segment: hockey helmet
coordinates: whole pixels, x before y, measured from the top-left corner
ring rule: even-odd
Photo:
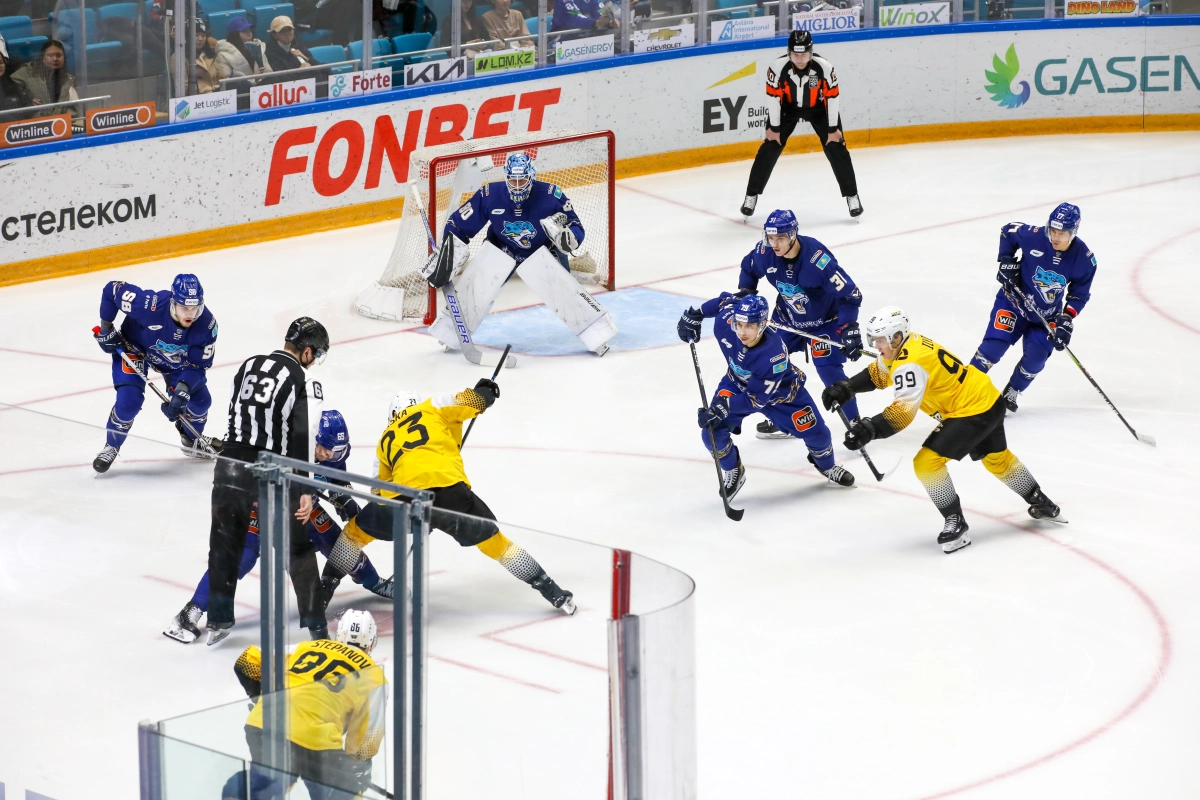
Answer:
[[[532,184],[536,176],[536,169],[531,158],[526,153],[513,153],[508,156],[504,167],[508,192],[511,200],[515,203],[523,202],[530,196],[532,189]]]
[[[323,325],[311,317],[304,316],[297,319],[292,322],[285,336],[285,341],[290,343],[301,353],[306,347],[312,348],[315,361],[319,363],[323,360],[330,347],[329,335]]]
[[[753,324],[758,326],[759,335],[765,329],[769,318],[769,305],[765,298],[755,293],[744,297],[739,301],[734,311],[733,318],[736,323]]]
[[[895,335],[899,332],[905,340],[910,332],[910,322],[906,314],[897,306],[885,306],[874,313],[862,328],[866,340],[873,342],[877,339],[883,339],[890,344]]]
[[[790,210],[779,209],[772,212],[768,217],[764,225],[764,236],[786,234],[790,240],[796,240],[798,233],[798,222],[794,213]]]
[[[202,287],[196,275],[192,274],[179,274],[174,279],[171,291],[170,312],[174,320],[186,327],[190,326],[204,311],[204,296]]]
[[[337,622],[336,637],[338,641],[358,648],[370,654],[373,650],[377,640],[377,626],[373,617],[368,611],[351,609],[346,611]]]
[[[338,410],[326,410],[322,413],[316,437],[317,444],[333,453],[332,457],[323,463],[334,463],[343,462],[347,459],[350,452],[350,445],[347,424]]]
[[[409,407],[416,405],[421,402],[421,398],[419,394],[412,390],[402,389],[396,393],[391,402],[389,409],[389,423],[394,420]]]
[[[789,34],[788,43],[788,53],[811,53],[813,50],[813,41],[811,33],[807,30],[794,30]]]
[[[1050,229],[1065,231],[1071,235],[1072,242],[1077,234],[1081,221],[1081,211],[1077,206],[1065,202],[1058,205],[1051,214],[1047,223],[1047,236]]]

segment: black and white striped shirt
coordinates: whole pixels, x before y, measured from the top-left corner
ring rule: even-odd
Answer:
[[[229,408],[229,419],[224,452],[231,457],[254,461],[257,450],[265,450],[303,461],[312,461],[312,451],[316,428],[320,420],[320,406],[323,396],[320,383],[306,379],[305,371],[295,357],[281,349],[266,355],[254,356],[243,363],[233,380],[233,392]]]

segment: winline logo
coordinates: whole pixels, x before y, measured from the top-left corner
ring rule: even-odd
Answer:
[[[69,138],[71,132],[69,116],[63,115],[26,122],[13,123],[4,128],[3,135],[3,141],[6,146],[13,146]]]
[[[1021,93],[1017,94],[1012,91],[1012,83],[1019,71],[1020,66],[1014,45],[1009,45],[1003,62],[998,55],[993,54],[993,71],[985,70],[985,76],[989,82],[985,87],[992,99],[1004,108],[1014,109],[1029,101],[1031,91],[1028,81],[1020,81]]]

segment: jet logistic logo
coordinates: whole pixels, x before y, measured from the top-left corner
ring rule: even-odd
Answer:
[[[1012,91],[1012,83],[1019,71],[1020,64],[1015,49],[1015,45],[1009,45],[1003,62],[998,55],[993,55],[993,71],[985,70],[985,76],[989,82],[985,87],[992,99],[1004,108],[1014,109],[1021,106],[1029,100],[1031,92],[1028,82],[1020,81],[1021,93],[1017,94]]]

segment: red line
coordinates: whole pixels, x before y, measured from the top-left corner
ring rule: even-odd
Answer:
[[[105,364],[101,360],[47,353],[36,352],[4,347],[0,347],[0,352],[5,352],[30,356],[51,358],[81,362],[93,364]]]
[[[556,694],[563,694],[559,690],[502,674],[483,668],[432,654],[427,657],[432,660],[436,660],[451,664],[462,668],[522,685],[536,689]]]
[[[517,649],[544,656],[562,661],[587,668],[607,673],[609,669],[605,666],[601,666],[575,659],[552,652],[505,640],[491,634],[481,634],[482,638]]]
[[[1167,246],[1187,237],[1200,233],[1200,228],[1194,228],[1163,241],[1147,252],[1146,251],[1135,264],[1131,276],[1134,292],[1143,303],[1158,315],[1195,334],[1200,334],[1200,329],[1177,318],[1157,305],[1152,301],[1142,285],[1142,271],[1157,252]]]
[[[0,412],[8,411],[37,403],[47,402],[60,399],[111,389],[111,383],[101,387],[71,392],[58,395],[30,400],[17,403],[12,403],[0,408]]]

